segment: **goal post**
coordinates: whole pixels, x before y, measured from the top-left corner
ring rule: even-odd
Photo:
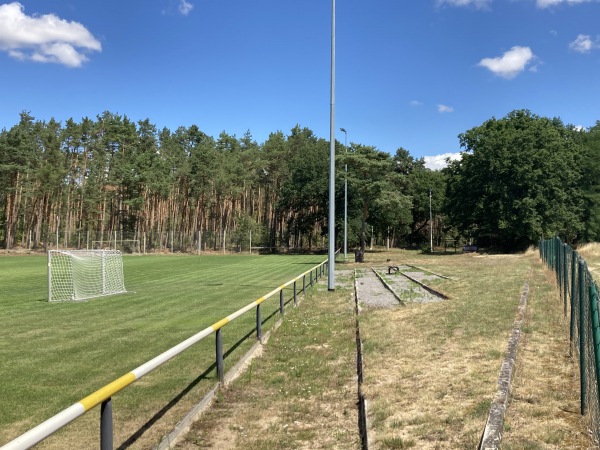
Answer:
[[[78,301],[103,296],[125,293],[122,257],[121,251],[116,250],[48,250],[48,301]]]

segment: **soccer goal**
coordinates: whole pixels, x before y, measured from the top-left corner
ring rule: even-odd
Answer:
[[[116,250],[48,250],[48,301],[75,301],[116,294],[125,293],[122,257],[121,251]]]

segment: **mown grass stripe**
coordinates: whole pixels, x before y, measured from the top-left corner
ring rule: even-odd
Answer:
[[[47,304],[46,258],[41,256],[0,258],[0,271],[7,276],[7,286],[21,286],[14,293],[0,300],[0,312],[12,318],[5,335],[10,338],[0,344],[0,350],[20,354],[19,359],[6,354],[15,364],[0,368],[1,379],[10,380],[3,394],[8,407],[0,413],[0,434],[10,437],[20,430],[12,425],[25,415],[32,420],[40,419],[61,403],[55,389],[37,390],[22,390],[22,383],[29,385],[64,386],[63,404],[73,402],[72,396],[82,396],[90,392],[85,386],[96,386],[108,376],[122,374],[129,364],[146,362],[43,423],[43,427],[64,420],[67,414],[78,413],[64,423],[68,423],[239,316],[240,310],[181,342],[185,335],[202,325],[206,326],[230,310],[243,305],[244,297],[258,293],[271,283],[287,279],[296,273],[297,265],[314,263],[314,256],[278,257],[211,256],[206,257],[174,256],[148,256],[125,258],[125,270],[131,294],[87,302]],[[169,377],[185,380],[183,367],[188,367],[190,358],[197,362],[197,357],[184,357],[157,374],[153,384]],[[244,333],[249,320],[244,319],[226,333],[226,340],[236,342]],[[243,311],[250,310],[295,281],[291,280],[254,302],[243,307]],[[175,346],[148,361],[153,351],[178,342]],[[200,359],[210,361],[212,350],[199,348]],[[108,345],[101,349],[97,348],[97,341],[106,339]],[[31,369],[33,360],[36,368],[53,368],[39,373]],[[155,396],[169,398],[170,393],[161,391]],[[19,381],[16,374],[27,374],[27,380]],[[77,324],[89,324],[84,333]],[[233,280],[229,275],[232,271],[240,274]],[[55,349],[53,353],[44,352],[49,347]],[[314,267],[297,278],[314,271]],[[228,295],[222,295],[226,285]],[[130,396],[128,389],[123,395]]]

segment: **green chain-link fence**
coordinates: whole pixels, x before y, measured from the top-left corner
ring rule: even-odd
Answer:
[[[581,414],[589,418],[591,431],[596,442],[600,442],[600,403],[599,399],[600,367],[600,331],[598,309],[598,288],[589,271],[586,263],[574,249],[557,237],[552,239],[540,241],[540,255],[545,264],[555,272],[561,298],[564,303],[564,315],[570,319],[570,336],[571,354],[579,356],[581,400]]]

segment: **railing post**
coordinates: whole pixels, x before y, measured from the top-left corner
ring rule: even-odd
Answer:
[[[306,276],[307,275],[303,274],[302,292],[303,294],[305,293],[306,285]]]
[[[217,376],[218,379],[221,384],[224,382],[224,372],[223,353],[222,334],[222,330],[220,327],[216,332],[216,354]]]
[[[310,271],[310,275],[309,286],[311,286],[312,288],[313,282],[313,277],[312,268]]]
[[[261,304],[258,304],[256,310],[256,324],[257,340],[261,341],[262,339],[262,329],[261,308]]]
[[[100,420],[100,446],[101,450],[113,450],[113,429],[112,406],[112,400],[113,399],[109,398],[101,403]]]
[[[281,289],[280,292],[279,300],[280,306],[280,314],[283,315],[284,313],[284,296],[283,289]]]
[[[585,415],[586,407],[586,383],[585,360],[585,317],[584,313],[585,303],[585,264],[583,260],[579,258],[579,336],[580,370],[580,393],[581,397],[580,402],[581,415]]]
[[[294,306],[297,306],[297,282],[298,281],[294,280],[293,287],[293,296]]]

